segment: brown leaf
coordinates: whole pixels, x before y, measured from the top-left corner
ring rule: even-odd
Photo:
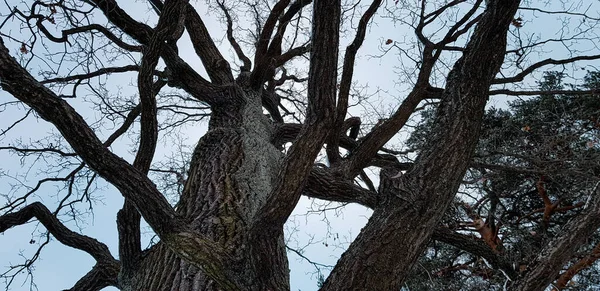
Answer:
[[[27,54],[29,52],[25,43],[22,43],[20,48],[20,52],[24,54]]]

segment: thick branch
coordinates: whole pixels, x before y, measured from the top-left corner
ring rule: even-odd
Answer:
[[[308,86],[308,110],[306,120],[296,141],[291,147],[289,152],[284,161],[284,165],[278,177],[277,183],[263,208],[258,216],[255,226],[263,226],[268,225],[278,232],[291,213],[300,197],[303,186],[312,168],[315,158],[321,148],[334,119],[335,97],[336,86],[340,15],[340,0],[336,1],[319,1],[315,3],[313,18],[313,48],[310,63]],[[264,227],[260,230],[264,234]]]
[[[394,176],[398,173],[384,169],[381,174],[379,196],[385,203],[380,203],[364,228],[340,259],[323,286],[321,290],[391,290],[399,288],[409,273],[414,262],[418,259],[459,187],[474,152],[482,122],[490,84],[503,62],[507,32],[520,0],[490,0],[491,4],[484,13],[466,47],[465,53],[456,63],[447,78],[446,84],[431,132],[413,167],[401,177]],[[377,265],[377,272],[368,271]]]
[[[0,234],[12,227],[24,224],[34,217],[60,242],[65,245],[73,248],[81,250],[91,255],[97,262],[106,263],[112,263],[117,261],[112,256],[107,246],[93,238],[74,232],[70,230],[66,227],[50,212],[46,206],[39,202],[35,202],[15,212],[0,216]]]
[[[164,60],[171,74],[170,85],[178,86],[185,90],[193,96],[212,105],[221,100],[220,89],[203,78],[199,74],[177,55],[177,52],[167,44],[162,44],[161,56]],[[144,45],[148,45],[153,34],[153,29],[147,25],[136,21],[118,6],[115,0],[92,0],[103,12],[108,19],[110,21],[134,39]],[[216,55],[211,54],[207,58],[215,57],[212,60],[219,60]],[[214,67],[207,65],[207,71]],[[215,65],[224,65],[217,61]],[[189,18],[194,20],[193,15]]]
[[[156,28],[148,46],[144,50],[138,77],[138,86],[141,108],[141,125],[140,144],[132,166],[147,176],[155,152],[158,135],[157,107],[155,97],[158,92],[153,85],[153,77],[152,72],[157,65],[161,48],[166,41],[174,42],[173,36],[179,29],[186,1],[169,1],[163,8]],[[118,213],[117,218],[119,234],[119,252],[123,265],[125,274],[134,268],[141,254],[140,245],[140,221],[141,217],[135,208],[133,202],[126,198],[123,207]]]
[[[446,243],[477,256],[483,257],[487,261],[495,268],[501,270],[512,279],[516,279],[517,275],[516,271],[513,268],[511,262],[505,259],[484,242],[479,240],[475,240],[471,237],[463,234],[458,233],[446,228],[436,228],[432,236],[432,239]]]
[[[176,214],[174,210],[162,194],[157,190],[155,185],[142,173],[104,147],[98,138],[80,115],[67,103],[37,81],[10,56],[3,42],[0,38],[0,84],[3,89],[36,111],[41,118],[53,124],[71,146],[87,164],[101,176],[116,187],[124,196],[132,201],[148,223],[163,241],[177,254],[201,268],[224,288],[235,289],[235,287],[227,277],[224,268],[227,257],[225,252],[220,246],[198,234],[193,234],[187,231],[185,225]]]
[[[249,72],[251,68],[252,64],[250,59],[245,55],[241,47],[235,38],[233,34],[233,20],[230,14],[228,9],[222,1],[217,1],[218,6],[220,7],[225,16],[227,23],[227,38],[230,44],[233,48],[236,54],[243,64],[240,70],[243,72]]]
[[[378,197],[376,192],[367,190],[349,181],[341,180],[326,169],[315,167],[311,171],[306,185],[303,194],[308,197],[331,201],[346,203],[357,203],[366,207],[373,209],[375,208],[378,202]]]
[[[339,142],[340,132],[334,129],[340,129],[344,121],[348,107],[349,94],[352,81],[356,55],[364,40],[366,33],[368,23],[383,1],[379,0],[374,0],[361,18],[357,30],[356,35],[352,43],[347,47],[344,58],[343,68],[339,90],[339,96],[336,110],[334,127],[328,139],[327,149],[327,153],[330,163],[333,164],[337,163],[339,159],[339,150],[338,146]]]
[[[125,161],[108,150],[104,146],[79,114],[66,102],[58,97],[51,91],[40,84],[9,55],[4,43],[0,40],[0,83],[3,89],[34,109],[42,118],[54,124],[71,146],[91,168],[95,170],[102,176],[132,198],[136,203],[141,211],[146,213],[146,218],[151,225],[156,228],[157,233],[168,232],[171,227],[170,223],[176,220],[174,211],[166,200],[149,180]]]
[[[119,266],[117,262],[112,264],[97,264],[85,275],[77,281],[75,285],[71,288],[64,291],[98,291],[104,289],[105,287],[112,286],[117,287],[118,285]]]
[[[556,282],[556,287],[560,290],[564,289],[567,285],[573,278],[576,275],[581,271],[593,265],[600,257],[600,244],[597,244],[593,249],[590,254],[576,262],[572,265],[564,272],[560,276]]]
[[[185,25],[196,53],[200,58],[212,82],[219,84],[225,84],[233,81],[233,77],[229,63],[224,58],[217,48],[201,18],[191,4],[188,4],[185,19]]]
[[[371,160],[377,153],[406,123],[414,112],[418,105],[425,98],[426,91],[416,87],[401,104],[392,117],[375,128],[368,134],[364,138],[357,148],[353,151],[348,159],[344,164],[343,173],[348,177],[355,177],[362,169],[368,165]]]
[[[576,217],[563,226],[559,236],[554,239],[543,249],[534,262],[530,264],[531,267],[524,276],[514,283],[512,290],[544,290],[551,282],[555,280],[564,265],[572,258],[575,253],[600,226],[600,183],[597,183],[595,188],[590,194],[590,198],[584,207],[581,214]]]

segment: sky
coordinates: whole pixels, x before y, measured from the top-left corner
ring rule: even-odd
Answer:
[[[354,239],[368,219],[370,211],[361,206],[349,205],[344,208],[320,212],[311,211],[319,208],[314,200],[303,198],[286,225],[286,237],[290,248],[302,249],[302,255],[323,265],[334,265],[346,246]],[[381,89],[372,101],[372,106],[383,112],[388,112],[401,101],[410,85],[401,71],[412,64],[395,49],[384,44],[388,38],[400,47],[405,47],[404,40],[414,38],[413,32],[398,24],[378,16],[369,30],[357,61],[354,80],[368,86],[367,93],[374,94]],[[66,247],[52,240],[43,250],[40,259],[35,263],[34,280],[40,290],[60,290],[69,288],[93,266],[94,260],[86,253]],[[93,213],[87,216],[88,224],[80,224],[75,221],[67,221],[66,225],[73,230],[77,230],[108,245],[113,255],[117,257],[116,213],[122,205],[122,198],[114,188],[104,182],[98,182],[97,201],[93,206]],[[32,242],[32,238],[45,231],[43,227],[34,222],[7,230],[0,236],[0,272],[9,264],[22,262],[22,255],[29,256],[38,248],[38,241]],[[27,168],[27,162],[5,151],[0,151],[0,194],[9,193],[19,182],[9,176],[27,172],[27,186],[35,185],[37,174],[43,167]],[[315,267],[296,254],[289,253],[292,290],[317,290]],[[21,138],[25,142],[38,140],[54,129],[45,122],[33,118],[29,118],[8,134],[0,137],[0,146],[6,146]],[[560,23],[545,18],[537,19],[534,14],[522,12],[525,19],[525,28],[520,32],[525,33],[529,30],[547,33],[549,38],[558,31]],[[196,3],[212,37],[223,41],[224,26],[214,14],[205,12],[202,1]],[[118,1],[123,8],[137,19],[152,22],[156,20],[142,1]],[[42,201],[51,209],[58,201],[56,185],[42,187],[30,201]],[[126,94],[134,94],[136,89],[131,84],[135,84],[134,76],[120,75],[110,80],[110,85]],[[23,112],[12,109],[0,113],[0,129],[4,131],[6,124],[19,119]],[[180,46],[180,53],[195,68],[201,68],[200,63],[191,46]],[[130,145],[126,140],[113,145],[112,150],[124,157],[131,159]],[[186,129],[187,143],[193,145],[203,133],[207,127]],[[10,290],[30,290],[29,279],[25,275],[17,277]],[[169,144],[161,143],[157,155],[158,160],[173,151]],[[569,46],[555,45],[546,55],[564,55]],[[91,116],[98,117],[96,113],[74,99],[70,102]],[[502,96],[491,99],[490,105],[502,107],[509,98]],[[357,106],[351,109],[350,114],[359,115],[374,108]],[[219,47],[226,57],[234,57],[229,47],[224,40]],[[15,99],[0,90],[0,104]],[[397,145],[404,135],[400,134],[394,141]],[[18,47],[13,46],[12,51],[16,56]],[[145,235],[146,244],[151,235]],[[387,49],[391,49],[387,54],[381,52]],[[566,68],[575,74],[575,69]],[[5,284],[0,280],[0,289]],[[7,8],[0,5],[0,11]],[[0,196],[0,206],[4,202]],[[117,290],[112,287],[104,290]]]

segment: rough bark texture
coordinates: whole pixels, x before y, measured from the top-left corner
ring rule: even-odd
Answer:
[[[541,252],[528,270],[516,281],[512,285],[511,290],[527,291],[542,290],[545,288],[557,278],[564,265],[573,255],[584,242],[600,228],[600,184],[596,184],[596,186],[590,194],[590,198],[584,208],[584,212],[568,223],[562,228],[563,233],[551,241]]]
[[[257,42],[253,65],[233,38],[230,15],[226,13],[229,41],[244,64],[237,79],[212,40],[200,17],[188,1],[150,1],[160,16],[158,24],[152,28],[131,18],[112,0],[91,0],[93,4],[119,29],[141,45],[132,46],[119,42],[119,47],[142,53],[141,65],[126,68],[138,71],[139,103],[127,118],[127,128],[141,115],[140,145],[134,162],[130,164],[106,148],[113,141],[103,143],[75,109],[36,79],[13,58],[0,37],[0,82],[2,89],[33,109],[43,119],[53,124],[85,164],[118,189],[126,200],[118,214],[119,260],[114,259],[104,244],[69,230],[43,205],[36,203],[0,217],[0,233],[35,217],[63,244],[88,252],[98,264],[70,290],[98,290],[108,285],[132,291],[153,290],[193,291],[202,290],[289,290],[289,271],[283,236],[283,225],[302,195],[335,201],[359,203],[375,210],[372,217],[339,261],[324,284],[321,290],[397,290],[432,237],[486,258],[493,266],[503,270],[512,278],[517,276],[509,263],[483,243],[473,243],[462,235],[440,227],[439,222],[455,195],[471,159],[477,142],[490,87],[504,60],[507,32],[519,5],[520,0],[490,0],[483,15],[472,18],[482,1],[478,1],[441,42],[434,44],[423,37],[424,15],[416,28],[419,39],[424,44],[422,66],[415,87],[389,119],[376,127],[362,139],[357,139],[360,120],[346,119],[355,57],[367,33],[367,24],[383,2],[374,0],[361,18],[355,39],[346,51],[339,95],[336,90],[342,1],[314,0],[311,42],[282,53],[282,39],[289,21],[313,1],[277,1],[265,18]],[[178,204],[173,208],[148,177],[157,142],[158,127],[156,94],[165,84],[181,89],[197,100],[211,106],[209,129],[194,150],[185,184]],[[564,228],[575,232],[554,240],[539,258],[539,263],[513,284],[513,290],[541,290],[550,283],[583,240],[600,226],[600,189],[582,215]],[[306,118],[303,124],[284,124],[279,112],[276,93],[272,88],[277,68],[295,56],[304,55],[310,49]],[[394,156],[391,160],[379,151],[407,122],[419,104],[426,98],[438,98],[440,102],[431,135],[414,163],[400,163]],[[440,51],[477,24],[461,56],[448,75],[445,89],[433,88],[428,82]],[[185,28],[210,79],[206,80],[178,56],[177,43]],[[382,166],[379,190],[372,185],[366,189],[353,182],[356,176],[367,179],[364,168],[371,165]],[[161,241],[144,252],[140,245],[140,220],[143,216]],[[313,163],[326,141],[331,167],[318,166]],[[167,68],[158,81],[153,82],[158,61],[162,58]],[[116,43],[120,38],[94,25]],[[280,146],[287,142],[294,142],[285,154]],[[338,146],[351,153],[341,158]],[[263,112],[263,107],[273,115],[272,121]],[[345,135],[350,127],[355,134]],[[220,8],[226,10],[224,2],[219,2]],[[451,1],[450,6],[464,1]]]
[[[397,173],[385,173],[381,175],[380,194],[384,197],[367,224],[342,257],[323,286],[322,290],[392,290],[398,288],[412,265],[421,253],[454,195],[465,172],[477,141],[490,84],[503,62],[507,29],[518,6],[520,1],[500,1],[495,3],[496,7],[485,12],[467,46],[464,54],[457,62],[447,78],[447,84],[437,114],[436,124],[432,131],[434,135],[429,140],[411,170],[400,178],[390,178]]]

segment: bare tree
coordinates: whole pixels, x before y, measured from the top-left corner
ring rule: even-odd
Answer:
[[[509,275],[514,290],[541,290],[554,281],[579,246],[600,227],[600,189],[596,191],[582,212],[569,222],[568,231],[552,240],[529,271],[517,274],[490,245],[468,245],[461,234],[440,228],[441,219],[454,198],[473,158],[488,97],[495,94],[520,95],[538,94],[511,86],[547,65],[563,65],[600,58],[597,47],[571,48],[566,58],[537,60],[531,58],[536,49],[550,42],[565,43],[593,36],[597,20],[582,5],[547,11],[517,0],[435,1],[396,1],[385,5],[385,13],[415,29],[417,51],[410,51],[390,39],[383,42],[412,60],[411,89],[392,114],[358,138],[359,117],[347,118],[356,59],[373,17],[384,5],[381,0],[373,0],[368,6],[338,1],[209,1],[210,10],[220,13],[227,27],[225,36],[240,65],[234,69],[211,37],[194,4],[180,0],[148,0],[159,18],[151,26],[127,14],[114,0],[56,1],[8,4],[0,22],[0,86],[14,98],[2,106],[27,106],[25,119],[32,114],[52,124],[58,131],[57,141],[31,145],[20,143],[1,147],[19,154],[54,156],[64,168],[74,167],[68,175],[51,178],[66,183],[67,194],[84,198],[97,175],[118,189],[126,200],[118,213],[119,254],[117,260],[102,242],[69,229],[59,218],[75,199],[65,198],[54,211],[32,199],[39,186],[15,198],[8,196],[0,217],[0,233],[36,218],[57,241],[90,254],[97,262],[70,290],[98,290],[110,285],[125,290],[289,290],[289,272],[282,228],[302,195],[331,201],[358,203],[373,209],[373,215],[322,284],[321,290],[398,290],[435,232],[435,237],[484,256]],[[209,127],[182,168],[153,163],[160,134],[199,120],[209,115]],[[420,106],[432,101],[438,104],[429,134],[413,163],[401,163],[404,154],[383,148],[404,126]],[[531,11],[578,19],[579,25],[559,40],[536,39],[520,34],[519,29],[526,24],[517,11]],[[116,98],[102,82],[107,74],[136,73],[137,98]],[[111,144],[125,133],[138,134],[134,160],[129,163],[110,149]],[[84,88],[94,93],[91,102],[103,118],[90,124],[95,112],[76,109]],[[160,241],[145,250],[141,244],[141,217],[150,225]],[[207,74],[201,73],[178,53],[191,45]],[[370,166],[381,170],[378,190],[363,171]],[[352,35],[343,57],[339,56],[341,33]],[[314,161],[324,147],[328,162],[325,166]],[[119,125],[115,131],[106,135],[106,120]],[[165,173],[173,178],[162,181],[150,173]],[[31,64],[45,61],[48,69],[39,69]],[[240,18],[247,18],[254,26],[248,30]],[[307,58],[308,71],[296,68]],[[23,33],[13,33],[15,21]]]

